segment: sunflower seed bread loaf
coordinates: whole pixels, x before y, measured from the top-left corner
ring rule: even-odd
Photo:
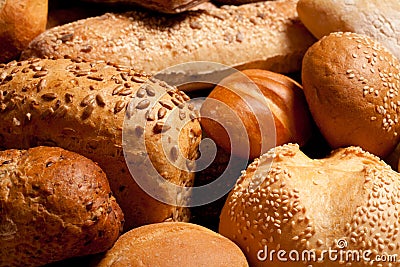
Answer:
[[[176,64],[194,61],[212,61],[242,69],[251,68],[268,69],[273,71],[286,73],[300,70],[302,56],[315,39],[299,20],[296,9],[297,0],[282,0],[280,1],[269,1],[239,6],[226,6],[214,9],[190,11],[174,16],[162,16],[158,14],[135,11],[122,14],[107,13],[101,16],[85,19],[48,30],[34,39],[23,53],[22,58],[26,59],[32,57],[50,57],[59,58],[70,57],[74,58],[79,57],[92,60],[107,60],[120,64],[131,66],[150,73],[158,72]]]
[[[81,155],[55,147],[36,147],[28,150],[6,150],[0,152],[0,266],[39,266],[71,257],[86,255],[102,252],[112,247],[122,231],[123,215],[121,210],[112,194],[105,174],[97,164]]]
[[[167,156],[172,154],[183,156],[178,158],[174,156],[176,163],[182,165],[196,157],[198,144],[201,138],[201,129],[192,106],[187,104],[188,96],[172,87],[123,66],[101,62],[83,62],[66,59],[53,60],[49,59],[33,59],[0,66],[0,143],[6,148],[27,148],[40,145],[57,146],[79,153],[98,163],[107,175],[112,190],[125,215],[125,229],[144,224],[169,220],[188,220],[188,209],[162,203],[154,199],[142,190],[132,177],[153,179],[142,172],[131,175],[125,160],[122,138],[125,115],[127,111],[134,118],[146,120],[146,124],[138,125],[131,135],[134,140],[141,138],[145,140],[146,148],[137,149],[138,154],[148,155],[154,167],[167,181],[179,185],[191,185],[194,174],[173,165]],[[162,134],[168,136],[168,142],[179,142],[179,146],[164,153]],[[167,126],[167,118],[169,125],[177,125],[186,120],[186,124],[180,128]],[[131,100],[138,104],[132,107]],[[138,162],[138,169],[143,169]]]

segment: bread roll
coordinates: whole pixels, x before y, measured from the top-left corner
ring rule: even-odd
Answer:
[[[142,1],[138,0],[83,0],[89,2],[99,3],[116,4],[130,4],[139,5],[148,9],[161,12],[168,13],[179,13],[187,10],[203,2],[208,0],[146,0]]]
[[[26,48],[31,41],[38,35],[44,31],[46,27],[47,16],[48,0],[0,0],[0,61],[5,63],[20,56],[21,51]]]
[[[356,147],[338,149],[325,159],[313,160],[304,155],[299,149],[298,145],[291,144],[275,148],[252,163],[239,179],[235,187],[229,196],[222,211],[219,232],[233,241],[244,251],[250,266],[288,266],[292,267],[313,265],[334,267],[349,264],[353,266],[397,266],[390,262],[366,262],[368,258],[372,260],[378,255],[392,255],[400,253],[398,228],[400,184],[400,175],[378,158]],[[354,259],[344,255],[355,251]],[[322,260],[317,265],[316,260]],[[302,263],[302,259],[309,260]]]
[[[27,150],[8,150],[0,152],[0,174],[1,178],[0,195],[0,266],[39,266],[71,257],[97,253],[105,251],[110,248],[117,239],[122,229],[123,214],[111,192],[105,173],[92,161],[75,153],[54,147],[37,147]]]
[[[396,57],[400,59],[400,2],[397,0],[387,0],[383,1],[375,0],[353,0],[349,1],[337,0],[300,0],[297,5],[297,9],[300,19],[304,24],[318,39],[332,32],[353,32],[366,35],[381,43],[391,51]]]
[[[79,57],[95,60],[104,60],[134,67],[150,73],[157,72],[176,64],[194,61],[210,61],[217,62],[242,69],[249,68],[271,69],[277,72],[294,72],[300,70],[301,60],[306,50],[315,40],[312,36],[298,20],[296,9],[297,0],[283,0],[245,5],[239,7],[229,6],[222,8],[192,11],[176,16],[162,16],[158,14],[134,11],[119,15],[115,14],[108,14],[79,21],[51,29],[37,37],[23,53],[22,58],[26,59],[30,57],[52,57],[56,58],[73,57]]]
[[[360,146],[364,149],[383,158],[393,151],[400,139],[400,126],[398,122],[400,98],[398,92],[400,85],[400,67],[399,60],[377,42],[368,37],[353,33],[333,33],[321,39],[308,50],[303,60],[302,78],[305,95],[314,119],[322,133],[332,148],[343,147],[353,145]]]
[[[126,266],[142,266],[167,267],[186,266],[191,267],[204,266],[213,267],[232,266],[243,267],[248,265],[245,257],[239,248],[230,240],[206,228],[193,224],[178,222],[168,222],[148,225],[137,228],[130,231],[121,236],[115,244],[113,248],[108,251],[97,267]]]
[[[154,167],[167,181],[179,185],[192,185],[194,174],[179,168],[187,160],[193,160],[197,155],[197,149],[201,136],[201,130],[192,107],[186,104],[187,96],[173,88],[123,66],[112,65],[101,62],[77,62],[66,59],[52,60],[35,59],[16,63],[12,62],[0,68],[0,113],[0,143],[7,148],[19,147],[24,148],[40,145],[59,146],[81,154],[97,162],[107,174],[112,189],[126,217],[125,230],[140,225],[167,220],[188,220],[187,209],[162,203],[154,199],[141,189],[130,174],[124,155],[130,155],[131,150],[141,155],[147,155]],[[136,140],[144,140],[146,148],[123,146],[122,137],[126,110],[133,121],[143,119],[147,123],[142,126],[138,124],[133,133],[127,134]],[[179,141],[179,147],[175,148],[175,154],[183,156],[174,162],[169,159],[170,151],[164,152],[164,136],[169,136],[168,141],[174,144]],[[133,175],[137,179],[155,179],[147,168],[141,167],[142,162],[137,162],[136,171]],[[159,188],[159,194],[170,193],[163,188]],[[161,127],[165,124],[175,125],[169,129]],[[187,123],[181,129],[177,129],[180,123]],[[179,205],[178,196],[174,196],[176,201]],[[135,102],[139,102],[136,107],[131,104]],[[153,109],[150,102],[155,104]]]
[[[268,151],[272,147],[295,141],[303,146],[311,136],[312,130],[312,119],[300,84],[286,76],[264,70],[250,69],[235,73],[221,81],[209,95],[201,108],[202,119],[201,123],[204,131],[220,146],[229,152],[235,153],[237,156],[255,158]],[[246,143],[246,134],[248,137],[249,147]],[[241,147],[232,151],[236,147]]]

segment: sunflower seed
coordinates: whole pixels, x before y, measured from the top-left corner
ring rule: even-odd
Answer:
[[[57,98],[57,94],[56,93],[52,93],[53,92],[49,93],[46,93],[41,96],[42,99],[46,101],[51,101]]]

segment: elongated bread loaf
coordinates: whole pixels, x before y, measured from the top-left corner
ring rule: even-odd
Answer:
[[[197,147],[201,137],[200,126],[191,109],[185,102],[188,98],[185,94],[156,81],[122,66],[110,65],[100,62],[95,63],[75,62],[67,59],[51,60],[36,59],[22,62],[12,62],[0,68],[0,144],[8,148],[26,148],[38,145],[58,146],[81,154],[99,163],[109,179],[111,188],[125,215],[125,230],[140,225],[167,220],[188,220],[186,209],[165,204],[157,201],[140,189],[128,170],[124,156],[129,151],[123,150],[122,141],[123,128],[126,108],[133,117],[140,119],[147,112],[147,124],[138,126],[132,138],[145,138],[146,149],[141,149],[135,152],[149,156],[155,168],[166,180],[179,185],[191,185],[193,178],[193,174],[172,165],[163,149],[161,130],[168,136],[168,141],[175,142],[179,141],[179,148],[175,148],[175,154],[180,151],[183,157],[190,160],[196,157]],[[193,118],[181,129],[162,127],[167,119],[173,126],[188,117]],[[144,172],[133,173],[135,178],[148,178]],[[139,102],[136,106],[128,105],[130,100]],[[150,103],[156,99],[153,111]],[[146,89],[140,86],[147,82]],[[139,170],[141,163],[137,163]]]
[[[109,13],[102,16],[90,18],[50,29],[36,38],[24,52],[22,58],[26,59],[30,57],[52,57],[56,58],[73,57],[109,61],[131,66],[150,73],[157,72],[175,64],[193,61],[213,61],[241,69],[252,68],[268,69],[278,72],[292,72],[300,70],[302,56],[315,39],[298,19],[296,8],[297,0],[283,0],[281,1],[263,2],[239,6],[228,6],[213,9],[192,11],[174,16],[162,16],[158,14],[135,11],[118,15]]]

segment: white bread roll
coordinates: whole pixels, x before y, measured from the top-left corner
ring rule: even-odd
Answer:
[[[315,37],[319,38],[332,32],[340,31],[344,32],[348,31],[366,35],[380,42],[385,46],[398,58],[400,58],[400,1],[396,0],[385,0],[383,1],[377,0],[299,0],[297,8],[300,19],[309,30],[313,33]]]

